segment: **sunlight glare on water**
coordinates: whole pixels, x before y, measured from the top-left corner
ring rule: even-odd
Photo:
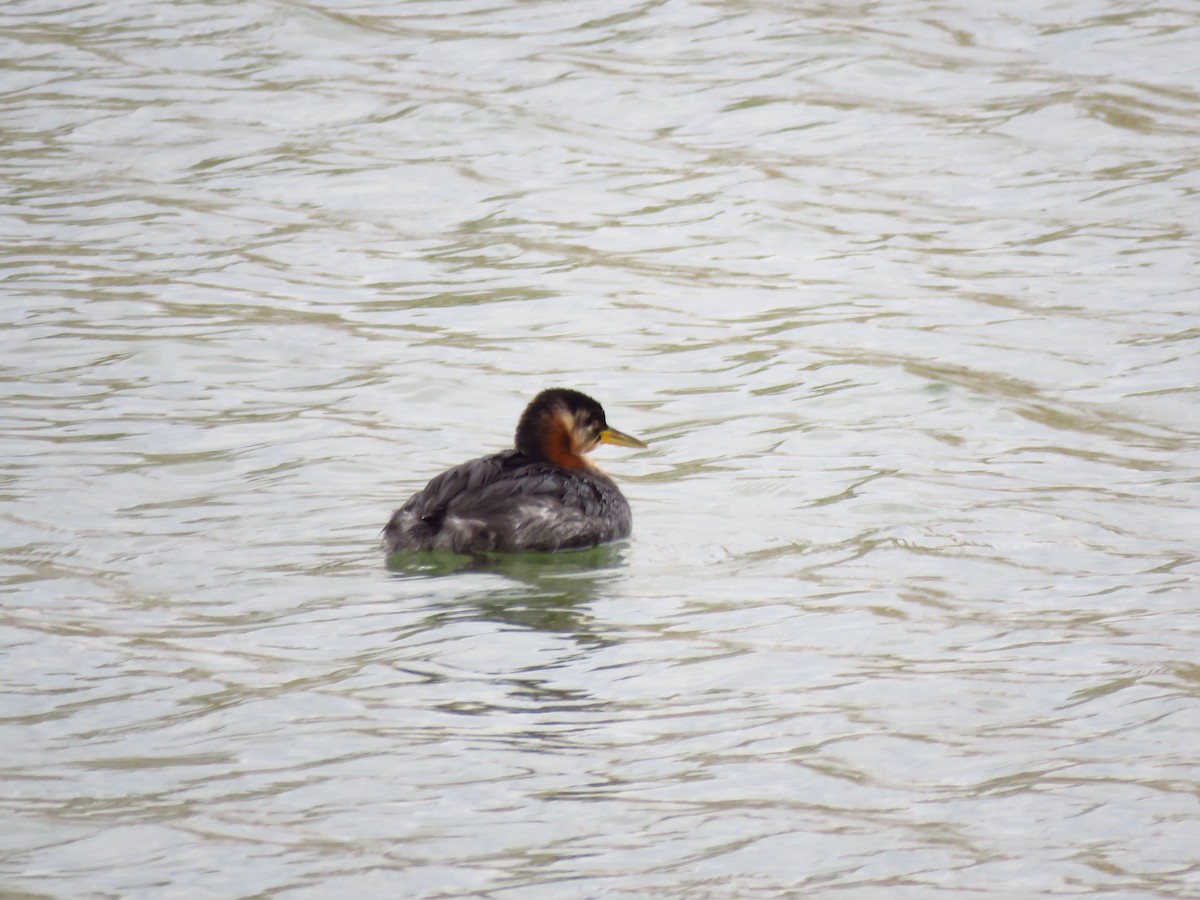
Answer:
[[[3,755],[0,893],[16,896],[857,897],[1194,897],[1198,892],[1200,456],[1197,229],[1200,12],[1178,5],[885,3],[802,6],[765,2],[547,3],[72,3],[13,0],[0,8],[3,213],[0,444],[0,749]],[[392,509],[445,467],[507,446],[524,403],[551,384],[584,389],[649,450],[598,450],[635,510],[631,540],[578,554],[385,566],[377,536]]]

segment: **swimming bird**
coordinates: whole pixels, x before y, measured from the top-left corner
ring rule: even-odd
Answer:
[[[383,530],[385,551],[520,552],[583,549],[627,537],[631,531],[632,511],[616,484],[584,456],[601,443],[644,449],[645,443],[609,426],[600,403],[576,390],[553,388],[542,391],[524,409],[515,432],[515,448],[467,462],[439,474],[395,512]]]

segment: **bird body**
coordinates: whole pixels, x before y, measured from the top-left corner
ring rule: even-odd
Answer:
[[[583,549],[629,536],[633,519],[629,505],[615,483],[582,455],[601,442],[642,448],[646,444],[607,426],[601,405],[580,392],[554,388],[540,393],[527,407],[517,427],[516,448],[463,463],[436,476],[394,513],[383,532],[386,551],[515,552]]]

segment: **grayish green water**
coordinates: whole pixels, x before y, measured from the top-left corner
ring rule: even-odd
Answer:
[[[0,894],[66,897],[1046,897],[1193,897],[1200,893],[1199,235],[1200,10],[1189,4],[651,2],[56,2],[11,0],[0,7],[0,254],[0,690]],[[634,506],[635,537],[606,551],[454,572],[386,568],[376,538],[391,509],[443,467],[505,446],[525,400],[548,384],[586,389],[651,449],[597,453]]]

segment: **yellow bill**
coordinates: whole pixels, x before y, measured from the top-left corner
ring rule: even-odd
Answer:
[[[636,448],[646,448],[647,444],[640,440],[610,427],[606,427],[599,434],[598,438],[600,442],[620,446]]]

